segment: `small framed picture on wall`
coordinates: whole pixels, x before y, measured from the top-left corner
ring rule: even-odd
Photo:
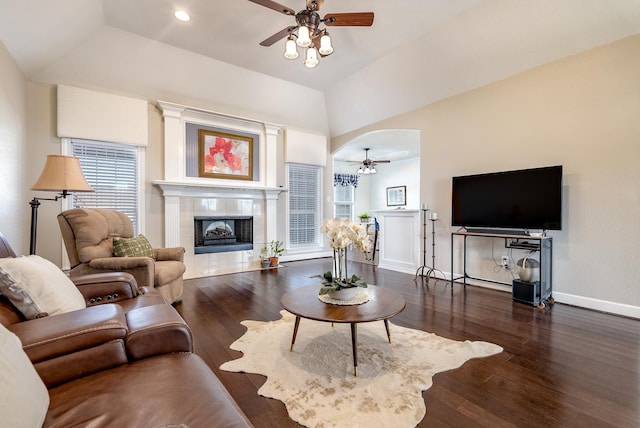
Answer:
[[[387,206],[406,206],[406,186],[396,186],[394,187],[389,187],[386,189],[387,193]]]

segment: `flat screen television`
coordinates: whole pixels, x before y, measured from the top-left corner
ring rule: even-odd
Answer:
[[[464,227],[469,230],[480,229],[498,229],[527,230],[531,229],[554,230],[561,230],[562,210],[562,166],[546,167],[452,177],[452,225]]]

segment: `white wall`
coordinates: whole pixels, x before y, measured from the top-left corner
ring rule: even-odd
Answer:
[[[2,190],[2,204],[0,204],[0,231],[6,236],[14,250],[19,254],[29,253],[29,220],[30,210],[25,190],[34,183],[25,179],[24,172],[30,166],[30,159],[27,144],[27,81],[1,42],[0,43],[0,76],[2,76],[2,90],[0,90],[0,171],[0,186]]]
[[[564,167],[564,201],[563,230],[549,233],[554,238],[553,259],[553,295],[559,301],[640,317],[640,263],[636,262],[640,249],[640,240],[634,238],[640,228],[640,97],[640,55],[640,34],[532,70],[510,78],[378,123],[333,139],[332,151],[361,134],[379,129],[414,128],[421,130],[421,195],[441,214],[437,236],[437,268],[450,272],[450,230],[451,176],[560,164]],[[470,254],[475,256],[468,269],[474,276],[495,277],[490,242],[475,244]],[[459,264],[453,268],[458,273],[462,270]]]
[[[394,161],[388,164],[380,164],[376,166],[377,173],[373,175],[364,178],[371,181],[371,210],[396,209],[396,206],[387,206],[387,196],[386,189],[389,187],[406,186],[406,205],[402,208],[407,209],[418,209],[420,205],[420,159],[410,159],[401,161]]]

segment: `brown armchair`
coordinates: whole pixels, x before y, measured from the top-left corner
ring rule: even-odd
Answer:
[[[117,257],[113,255],[113,237],[133,238],[133,225],[128,216],[120,211],[94,208],[66,210],[58,215],[58,220],[71,266],[70,276],[73,277],[90,274],[112,272],[127,272],[134,276],[139,287],[155,287],[170,304],[181,298],[183,289],[183,275],[186,269],[183,262],[184,252],[183,247],[153,249],[153,257]]]

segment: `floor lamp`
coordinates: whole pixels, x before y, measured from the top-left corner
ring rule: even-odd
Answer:
[[[94,192],[93,188],[88,184],[82,172],[80,165],[79,158],[73,156],[53,155],[48,155],[45,165],[39,178],[30,190],[61,192],[53,198],[42,198],[34,197],[30,202],[31,210],[30,255],[35,255],[36,249],[37,214],[40,202],[44,200],[51,201],[57,201],[61,198],[65,198],[70,195],[70,192]]]

